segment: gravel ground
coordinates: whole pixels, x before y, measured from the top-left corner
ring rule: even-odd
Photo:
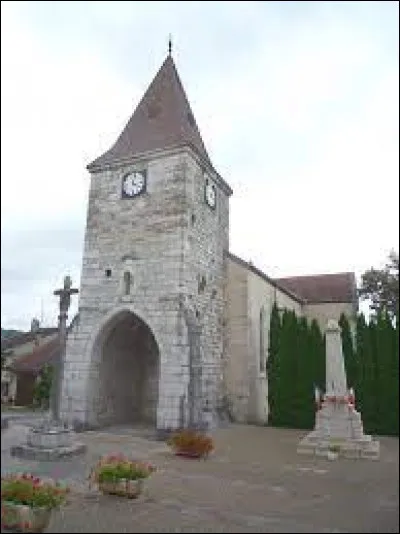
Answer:
[[[10,458],[9,446],[24,439],[27,427],[15,421],[10,423],[10,428],[2,432],[2,472],[26,470],[66,481],[72,488],[69,501],[60,511],[54,512],[47,532],[115,532],[387,532],[399,532],[399,443],[397,438],[381,438],[381,457],[379,461],[342,459],[335,461],[296,455],[297,442],[305,434],[301,431],[234,425],[214,432],[216,451],[207,461],[190,460],[174,457],[164,443],[155,441],[144,428],[117,427],[101,432],[89,432],[78,435],[78,439],[85,442],[89,448],[84,455],[59,462],[33,462]],[[98,494],[96,490],[89,488],[86,479],[91,466],[100,455],[109,452],[125,452],[155,464],[159,470],[146,483],[146,489],[140,498],[132,501]]]

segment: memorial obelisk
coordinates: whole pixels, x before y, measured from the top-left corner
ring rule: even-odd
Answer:
[[[361,414],[356,411],[354,404],[354,395],[348,391],[342,347],[340,327],[336,321],[329,319],[326,330],[326,391],[316,415],[315,428],[300,441],[297,451],[301,454],[314,454],[318,456],[337,457],[379,459],[379,442],[372,439],[372,437],[364,434]]]

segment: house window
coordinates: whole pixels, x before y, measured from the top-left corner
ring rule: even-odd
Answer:
[[[131,273],[129,271],[125,271],[123,277],[123,285],[124,295],[130,295],[131,291],[132,277]]]
[[[259,368],[261,373],[265,372],[266,368],[265,334],[265,330],[266,324],[265,317],[266,315],[264,306],[260,309],[259,320]]]

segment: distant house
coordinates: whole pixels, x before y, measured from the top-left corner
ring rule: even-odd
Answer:
[[[5,358],[5,366],[1,374],[1,399],[2,403],[10,403],[18,405],[32,405],[34,385],[40,370],[45,363],[51,363],[56,353],[56,349],[58,342],[57,334],[58,330],[56,327],[44,328],[39,327],[28,332],[19,334],[9,338],[3,339],[1,343],[1,351]]]
[[[23,334],[23,331],[12,329],[5,329],[1,328],[1,341],[8,339],[17,335]]]

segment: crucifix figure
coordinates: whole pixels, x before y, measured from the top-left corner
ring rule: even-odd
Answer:
[[[58,329],[60,350],[53,367],[53,375],[50,406],[51,412],[51,420],[58,423],[60,422],[60,403],[61,389],[65,356],[66,347],[67,329],[66,324],[68,316],[68,310],[70,306],[71,295],[78,293],[78,289],[72,288],[72,281],[70,276],[64,276],[64,285],[62,289],[54,291],[54,295],[60,297],[60,305],[59,303],[60,313],[58,319],[59,320]]]

